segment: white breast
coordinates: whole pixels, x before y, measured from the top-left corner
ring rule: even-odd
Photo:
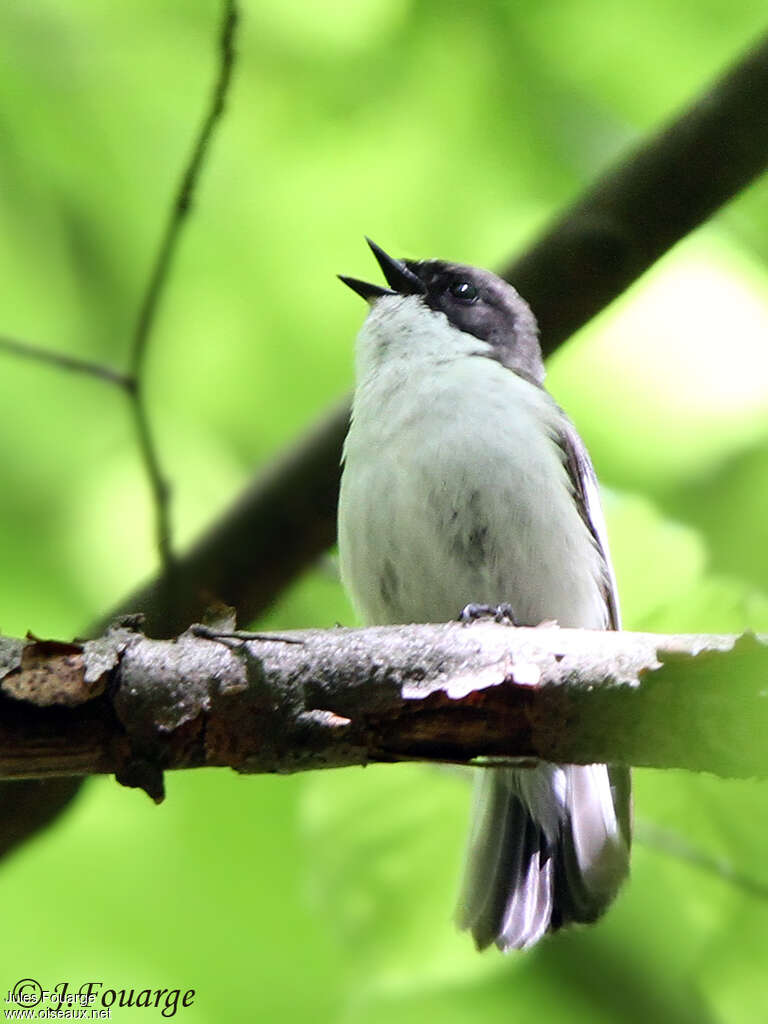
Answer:
[[[562,414],[548,394],[485,356],[485,343],[449,327],[443,316],[425,309],[413,298],[394,297],[378,301],[358,340],[358,379],[352,423],[346,444],[339,513],[339,542],[342,576],[364,621],[371,623],[447,621],[470,602],[512,605],[519,623],[532,624],[551,618],[566,626],[600,628],[608,624],[600,582],[603,571],[602,557],[574,502],[560,449],[554,440]]]

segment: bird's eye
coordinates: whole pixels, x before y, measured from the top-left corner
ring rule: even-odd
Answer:
[[[478,291],[476,287],[467,281],[458,280],[451,283],[448,289],[453,298],[463,303],[470,304],[476,301],[478,297]]]

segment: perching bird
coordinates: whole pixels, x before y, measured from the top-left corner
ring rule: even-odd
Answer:
[[[366,624],[441,622],[472,614],[479,606],[509,607],[518,626],[556,620],[561,627],[619,629],[619,610],[595,476],[586,450],[570,421],[543,387],[544,372],[535,317],[514,288],[489,271],[436,260],[395,260],[369,241],[390,287],[340,278],[372,307],[357,338],[356,383],[351,424],[345,443],[338,530],[342,579]],[[481,949],[494,942],[503,950],[532,947],[546,932],[574,922],[593,922],[606,910],[628,872],[630,837],[630,784],[628,770],[604,765],[575,766],[540,763],[534,767],[480,769],[458,920]]]

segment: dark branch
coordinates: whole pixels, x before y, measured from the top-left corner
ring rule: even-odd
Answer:
[[[766,681],[768,674],[768,638],[646,634],[509,627],[485,622],[466,627],[456,624],[299,632],[247,641],[228,633],[218,638],[189,631],[173,641],[154,641],[123,627],[84,645],[0,639],[0,779],[107,772],[160,798],[164,769],[227,765],[241,772],[282,772],[401,760],[504,764],[519,758],[565,763],[597,762],[710,771],[729,776],[768,776]]]
[[[541,323],[545,350],[550,354],[565,338],[616,297],[659,256],[763,171],[768,155],[768,41],[749,53],[685,112],[585,194],[531,249],[504,272],[531,304]],[[146,610],[150,632],[170,636],[201,615],[212,594],[236,606],[243,622],[267,609],[279,592],[334,541],[341,446],[348,422],[348,405],[337,407],[285,456],[254,483],[176,566],[184,601],[172,619],[164,618],[158,601],[159,585],[156,580],[121,603],[119,612]]]
[[[537,312],[544,351],[548,354],[619,295],[663,254],[763,172],[768,162],[768,37],[747,54],[695,102],[597,182],[573,206],[566,210],[526,252],[502,271]]]

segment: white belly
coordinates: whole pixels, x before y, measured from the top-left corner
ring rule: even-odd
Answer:
[[[422,375],[417,367],[382,369],[357,391],[353,424],[347,441],[339,513],[339,542],[342,576],[364,621],[374,624],[452,620],[467,603],[511,604],[519,623],[534,625],[545,619],[555,619],[563,626],[602,628],[608,623],[601,587],[602,559],[573,499],[559,449],[551,438],[559,413],[550,396],[496,363],[476,355],[432,366]]]

